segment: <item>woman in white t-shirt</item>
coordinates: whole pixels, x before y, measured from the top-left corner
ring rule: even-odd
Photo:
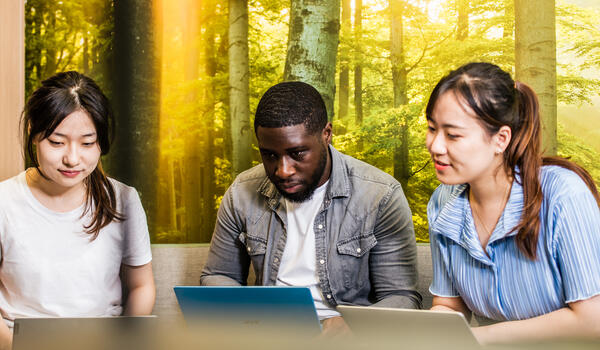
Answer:
[[[22,121],[26,150],[35,166],[0,184],[0,311],[5,322],[0,322],[0,348],[10,348],[12,341],[11,329],[15,318],[28,317],[60,317],[130,315],[146,315],[151,313],[156,298],[152,272],[150,243],[145,214],[136,190],[106,176],[101,169],[100,156],[109,152],[112,115],[108,100],[92,79],[72,71],[58,74],[44,81],[27,102]],[[125,287],[127,297],[122,296],[122,282]]]

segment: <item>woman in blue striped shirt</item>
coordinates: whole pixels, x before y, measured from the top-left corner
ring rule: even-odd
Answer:
[[[574,337],[600,337],[600,199],[593,180],[584,169],[562,158],[541,156],[541,127],[537,97],[531,88],[522,83],[513,81],[509,74],[494,65],[486,63],[470,63],[452,72],[441,80],[433,90],[426,109],[428,125],[427,146],[435,166],[437,177],[442,183],[433,194],[428,205],[428,215],[434,275],[430,291],[434,296],[432,310],[453,310],[500,322],[472,329],[481,343],[490,343]]]

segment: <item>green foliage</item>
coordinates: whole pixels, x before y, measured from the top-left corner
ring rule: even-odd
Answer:
[[[469,61],[488,61],[514,72],[514,14],[513,1],[470,0],[468,37],[458,41],[456,0],[438,3],[424,0],[403,0],[403,41],[404,69],[407,73],[406,95],[409,103],[393,109],[393,82],[390,59],[390,9],[388,0],[363,0],[362,38],[357,39],[350,27],[341,35],[338,49],[350,69],[350,100],[347,117],[334,120],[334,147],[394,175],[394,152],[404,146],[400,137],[403,130],[408,130],[409,179],[405,191],[412,213],[418,242],[428,240],[426,206],[432,192],[438,185],[424,143],[427,126],[423,112],[430,93],[437,81],[451,70]],[[178,10],[178,2],[164,2],[162,37],[162,80],[160,142],[161,169],[158,181],[161,202],[173,201],[174,207],[161,215],[157,242],[183,242],[187,240],[184,217],[201,214],[187,207],[185,188],[186,176],[194,166],[190,146],[195,144],[203,160],[210,141],[214,147],[214,158],[204,165],[214,168],[214,192],[208,207],[216,209],[225,190],[232,182],[228,94],[228,15],[226,2],[206,0],[202,6],[215,5],[215,12],[201,11],[198,19],[201,30],[194,41],[183,34],[184,11]],[[112,60],[113,0],[63,1],[26,0],[26,83],[27,95],[46,77],[60,70],[75,69],[87,72],[106,90]],[[564,104],[577,105],[589,103],[600,91],[600,80],[592,77],[600,68],[600,15],[597,10],[584,9],[558,0],[556,10],[558,59],[558,101]],[[287,48],[290,3],[276,0],[249,0],[250,124],[258,101],[267,88],[282,80]],[[600,168],[596,161],[600,153],[598,112],[594,111],[582,116],[579,112],[563,113],[564,126],[558,129],[559,152],[585,167],[599,184]],[[364,117],[362,125],[356,123],[353,84],[354,67],[357,63],[362,66],[362,98]],[[198,75],[190,79],[184,60],[192,54],[198,55]],[[253,162],[258,165],[260,158],[253,143]]]
[[[25,3],[25,35],[26,43],[25,47],[26,55],[25,67],[26,73],[26,96],[30,96],[31,92],[40,85],[41,81],[58,72],[69,70],[77,70],[95,79],[105,92],[110,95],[108,80],[108,62],[111,58],[112,40],[112,35],[114,23],[112,17],[113,5],[111,0],[62,1],[28,0]]]

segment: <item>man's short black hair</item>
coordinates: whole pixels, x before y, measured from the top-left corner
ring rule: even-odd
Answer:
[[[317,90],[309,84],[301,82],[284,82],[275,85],[268,89],[262,97],[257,107],[254,124],[255,133],[259,127],[276,128],[304,124],[306,129],[309,134],[314,134],[322,130],[327,125],[327,113],[325,105],[321,96]]]

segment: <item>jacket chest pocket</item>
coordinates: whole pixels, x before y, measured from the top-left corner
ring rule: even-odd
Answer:
[[[267,246],[267,242],[266,238],[261,237],[244,232],[242,232],[238,237],[239,241],[245,246],[246,252],[249,255],[256,280],[256,285],[262,284],[261,272],[263,268]]]
[[[341,268],[343,271],[344,284],[346,288],[357,288],[362,286],[369,281],[369,251],[378,243],[373,233],[367,233],[354,236],[337,242],[337,251],[340,257],[341,263]]]
[[[264,238],[243,232],[239,235],[238,239],[244,244],[246,248],[247,254],[251,256],[262,255],[266,253],[267,244],[267,240]]]

